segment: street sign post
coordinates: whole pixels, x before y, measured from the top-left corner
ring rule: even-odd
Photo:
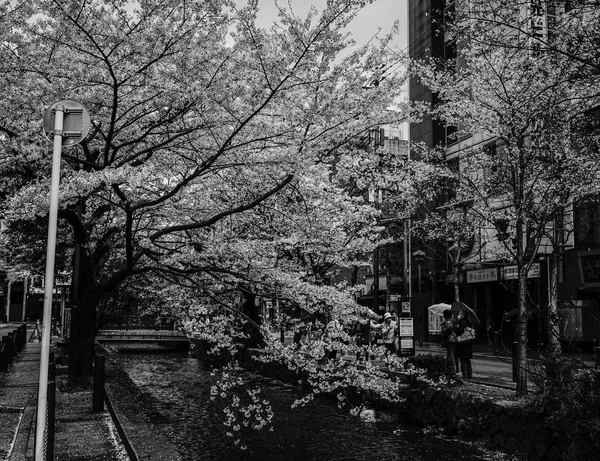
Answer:
[[[63,100],[54,103],[45,110],[43,121],[43,126],[46,137],[54,143],[56,136],[61,136],[61,146],[70,146],[80,143],[87,135],[91,126],[91,121],[88,111],[79,103],[72,100]],[[57,111],[62,112],[62,128],[56,128],[57,116]]]
[[[35,446],[35,460],[40,461],[44,460],[44,432],[46,420],[46,411],[48,396],[47,388],[48,384],[49,357],[51,330],[51,318],[54,277],[55,254],[60,171],[61,150],[63,145],[68,146],[74,145],[82,141],[89,131],[91,122],[88,112],[81,104],[72,100],[64,100],[54,103],[45,110],[43,124],[45,134],[53,143],[53,153],[49,221],[47,241],[47,253],[45,279],[45,291],[44,300],[39,381]]]
[[[414,333],[414,325],[412,317],[399,317],[399,323],[398,327],[399,331],[399,345],[398,356],[415,356]]]

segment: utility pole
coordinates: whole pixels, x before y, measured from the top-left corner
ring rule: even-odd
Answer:
[[[418,314],[419,326],[419,338],[418,340],[420,348],[423,346],[424,328],[423,314],[422,297],[422,263],[426,255],[424,251],[420,250],[416,250],[412,255],[414,260],[418,263],[418,298],[416,312]]]
[[[373,295],[372,304],[372,310],[379,315],[379,276],[380,254],[380,250],[379,246],[375,246],[373,253],[373,274],[372,297]],[[378,146],[384,146],[384,129],[371,130],[373,150],[376,151]],[[372,200],[376,208],[379,209],[383,199],[381,189],[374,189]],[[369,137],[369,143],[371,146],[371,134]]]

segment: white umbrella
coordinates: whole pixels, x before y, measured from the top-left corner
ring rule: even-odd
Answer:
[[[441,332],[441,324],[443,320],[443,312],[446,310],[451,309],[451,305],[444,303],[437,303],[439,304],[434,304],[428,307],[429,317],[429,333],[437,333]]]
[[[445,310],[447,309],[451,309],[452,305],[445,303],[438,303],[432,305],[428,307],[428,310],[432,312],[441,313]]]

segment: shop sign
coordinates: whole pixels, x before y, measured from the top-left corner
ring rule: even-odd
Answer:
[[[471,271],[467,271],[467,283],[478,283],[494,281],[498,281],[498,271],[496,267],[491,269],[484,269]]]
[[[399,318],[399,336],[402,337],[412,337],[414,333],[413,324],[413,318],[408,317],[410,318]]]
[[[511,266],[506,266],[501,268],[502,278],[505,280],[511,280],[518,279],[518,268],[515,264]],[[540,278],[540,263],[533,263],[530,268],[527,274],[527,278]]]
[[[444,320],[443,315],[443,311],[450,308],[450,305],[434,305],[429,307],[428,306],[429,322],[429,333],[441,333],[441,327]]]
[[[65,273],[57,273],[54,277],[54,286],[56,287],[60,287],[64,286],[68,287],[71,286],[72,282],[71,274]],[[45,287],[45,277],[41,277],[41,288],[44,289]]]
[[[578,261],[581,281],[585,287],[600,287],[600,251],[597,250],[578,254]]]
[[[413,335],[414,335],[413,321],[413,317],[406,317],[402,318],[399,318],[398,328],[399,334],[399,356],[414,356],[415,352],[415,348]]]
[[[453,274],[449,274],[445,276],[445,283],[448,284],[453,284],[454,282],[454,276]],[[466,279],[465,274],[464,272],[459,272],[458,277],[458,284],[465,283]]]
[[[530,0],[529,11],[530,30],[533,38],[537,40],[546,40],[548,32],[546,2],[539,0]],[[531,40],[534,45],[538,44],[535,40]]]
[[[411,338],[401,338],[400,341],[400,349],[403,350],[409,350],[414,349],[414,340]]]

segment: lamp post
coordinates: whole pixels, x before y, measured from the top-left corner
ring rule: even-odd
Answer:
[[[424,329],[423,318],[422,295],[421,297],[422,289],[422,268],[421,264],[424,260],[426,256],[425,252],[421,250],[418,250],[412,253],[413,258],[418,264],[418,307],[417,307],[419,319],[419,347],[423,346],[423,331]]]

